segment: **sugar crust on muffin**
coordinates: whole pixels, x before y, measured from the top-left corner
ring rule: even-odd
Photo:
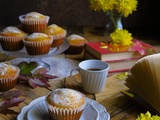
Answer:
[[[60,47],[58,46],[62,45],[63,42],[66,36],[66,32],[67,34],[66,30],[59,26],[55,24],[52,24],[48,26],[47,27],[44,32],[45,34],[52,35],[54,40],[52,44],[52,47]]]
[[[67,37],[67,41],[71,44],[69,45],[83,45],[88,41],[83,37],[82,36],[75,34],[71,34],[71,35]]]
[[[27,34],[18,28],[13,26],[8,26],[10,27],[7,27],[4,29],[3,30],[0,34],[0,35],[5,36],[12,36],[10,37],[15,36],[24,36]]]
[[[14,76],[15,76],[17,72],[17,68],[9,63],[10,62],[4,62],[0,63],[0,78],[14,78]]]
[[[28,54],[31,55],[37,55],[48,54],[49,51],[51,47],[51,45],[53,41],[53,37],[49,35],[47,35],[43,33],[33,33],[27,36],[23,39],[23,42]]]
[[[50,24],[52,25],[47,26],[46,31],[45,29],[44,33],[52,35],[56,35],[65,34],[66,32],[67,31],[55,24]]]
[[[44,31],[46,28],[49,21],[49,19],[50,17],[46,15],[40,14],[42,13],[35,12],[32,12],[22,15],[19,16],[19,19],[22,25],[22,29],[23,28],[25,32],[29,33],[40,32],[44,32]]]
[[[24,40],[34,42],[41,41],[48,40],[52,39],[50,38],[52,37],[43,33],[35,33],[31,34],[27,36],[26,36]]]
[[[60,108],[78,108],[80,107],[86,102],[84,98],[84,97],[85,96],[80,93],[74,90],[68,89],[56,89],[58,90],[54,90],[51,94],[48,95],[47,100],[49,103],[50,104],[53,106]]]
[[[37,12],[31,12],[29,13],[28,13],[24,15],[23,14],[23,18],[28,19],[36,19],[39,18],[37,19],[41,18],[45,18],[46,16]]]

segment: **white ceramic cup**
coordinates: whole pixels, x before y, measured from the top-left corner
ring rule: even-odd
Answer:
[[[102,92],[104,89],[107,78],[109,68],[110,68],[109,64],[106,62],[104,62],[100,60],[85,60],[79,63],[79,68],[72,69],[70,73],[70,75],[71,79],[79,83],[82,87],[85,92],[94,94]],[[73,72],[75,71],[78,71],[80,74],[81,78],[81,82],[76,81],[73,76]]]

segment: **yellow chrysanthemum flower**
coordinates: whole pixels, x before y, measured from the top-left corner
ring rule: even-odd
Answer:
[[[133,40],[132,34],[127,31],[128,30],[121,29],[117,29],[112,33],[110,34],[111,40],[111,44],[118,45],[123,45],[128,46],[132,44],[132,38]]]
[[[130,13],[131,15],[133,11],[136,11],[137,6],[138,2],[135,0],[118,0],[116,4],[116,7],[118,8],[116,8],[119,13],[123,14],[124,17],[127,17]]]
[[[156,115],[152,116],[150,112],[148,110],[145,114],[141,113],[136,120],[160,120],[160,117]]]
[[[110,13],[114,11],[118,11],[117,12],[125,17],[127,17],[130,13],[131,15],[134,10],[135,12],[137,7],[138,1],[136,0],[89,0],[91,9],[96,10],[94,11],[99,11],[101,10],[105,12],[110,12]]]
[[[96,11],[104,10],[103,11],[105,12],[109,10],[113,10],[114,6],[113,8],[113,2],[112,1],[114,0],[107,0],[109,1],[103,0],[90,0],[90,5],[91,9],[92,9]]]
[[[121,17],[126,17],[130,14],[132,14],[132,12],[137,10],[138,1],[136,0],[89,0],[91,9],[98,11],[102,10],[102,11],[107,13],[107,14],[111,20],[113,25],[109,26],[113,28],[108,31],[110,32],[114,32],[110,34],[111,39],[111,43],[114,45],[121,45],[128,46],[132,44],[132,34],[127,31],[128,30],[118,29],[119,28],[118,24],[118,20],[121,20]]]

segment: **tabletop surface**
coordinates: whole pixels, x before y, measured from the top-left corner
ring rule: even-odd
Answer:
[[[124,73],[115,73],[117,74],[112,74],[108,75],[104,91],[100,93],[96,94],[89,94],[85,93],[81,87],[76,83],[72,81],[68,75],[66,75],[66,77],[55,80],[50,80],[49,84],[52,86],[47,88],[42,87],[38,87],[34,89],[30,87],[25,84],[17,84],[15,88],[12,90],[19,90],[23,92],[24,93],[25,101],[19,104],[19,106],[14,107],[10,108],[18,113],[14,114],[10,114],[4,115],[5,114],[0,114],[0,120],[16,120],[17,117],[20,113],[23,107],[27,106],[29,104],[34,100],[37,98],[44,96],[50,92],[50,91],[55,89],[58,88],[72,88],[80,91],[84,93],[87,97],[96,101],[100,104],[104,106],[109,114],[110,114],[110,119],[113,120],[135,120],[140,113],[144,113],[148,110],[127,97],[123,94],[122,95],[122,91],[129,89],[124,85],[125,79],[119,79],[118,80],[117,75],[122,74]],[[79,28],[69,27],[65,29],[67,29],[68,33],[67,32],[68,35],[73,33],[81,35],[85,37],[90,41],[103,41],[103,37],[104,33],[103,29],[97,29],[91,27]],[[76,62],[76,64],[82,60],[83,60],[83,55],[75,56],[66,55],[65,53],[61,53],[61,54],[54,56],[51,57],[51,60],[56,57],[58,58],[71,59],[75,62]],[[9,56],[3,53],[0,53],[0,61],[6,61],[15,59],[16,57],[13,56]],[[155,46],[159,49],[160,41],[156,40],[148,39],[144,40],[144,41],[151,44]],[[76,74],[73,76],[79,79],[79,74]]]

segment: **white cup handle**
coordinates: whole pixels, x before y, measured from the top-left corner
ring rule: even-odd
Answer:
[[[78,71],[80,74],[80,69],[79,68],[76,68],[72,69],[70,73],[70,77],[72,80],[80,85],[82,85],[82,83],[77,81],[74,77],[73,74],[74,71]],[[80,78],[80,80],[81,80],[81,79]]]

